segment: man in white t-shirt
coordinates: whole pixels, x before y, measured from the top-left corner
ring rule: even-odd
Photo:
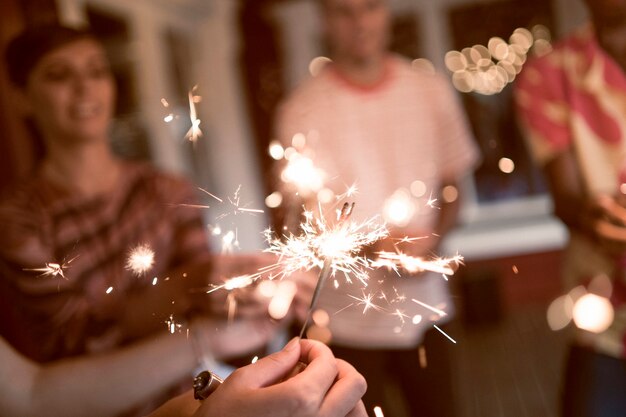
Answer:
[[[477,164],[478,154],[460,106],[447,80],[436,74],[413,69],[410,62],[388,52],[390,13],[386,0],[319,0],[333,62],[293,92],[278,110],[276,133],[283,144],[289,145],[297,132],[305,135],[309,150],[314,151],[314,163],[327,174],[326,186],[339,195],[349,184],[356,184],[360,192],[349,199],[356,203],[352,218],[363,220],[384,212],[386,204],[399,196],[411,202],[415,214],[391,229],[391,237],[372,250],[393,248],[393,238],[409,235],[427,237],[401,250],[417,256],[436,254],[441,238],[455,223],[459,205],[457,182]],[[454,414],[449,361],[446,352],[452,343],[432,327],[435,322],[441,328],[453,315],[454,309],[444,276],[431,273],[400,277],[387,271],[373,271],[369,280],[368,293],[387,296],[385,311],[370,310],[363,315],[363,305],[344,308],[355,300],[345,295],[363,296],[361,285],[342,283],[338,290],[329,284],[322,292],[317,306],[329,312],[333,351],[353,364],[367,378],[368,390],[364,400],[369,413],[376,404],[390,411],[399,407],[386,401],[388,386],[400,385],[410,415],[446,417]],[[428,367],[420,366],[419,347],[424,345],[428,361]],[[444,310],[446,314],[436,314],[423,304]],[[402,314],[388,314],[400,310]],[[413,298],[425,304],[414,303]]]

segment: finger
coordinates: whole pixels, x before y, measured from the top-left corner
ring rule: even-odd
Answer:
[[[602,220],[595,222],[594,229],[599,238],[611,240],[615,242],[626,243],[626,229],[622,226],[617,226],[609,222]]]
[[[266,387],[271,385],[284,378],[296,365],[301,353],[301,346],[298,338],[294,338],[280,351],[259,360],[255,364],[248,365],[235,371],[238,382],[245,386],[252,388]]]
[[[337,365],[336,360],[328,347],[320,342],[308,340],[300,340],[300,359],[306,366],[300,373],[275,385],[259,390],[264,404],[280,405],[280,410],[286,410],[288,415],[318,415],[320,407],[327,392],[332,385],[337,375]]]
[[[611,220],[616,221],[622,224],[626,224],[626,208],[616,202],[614,198],[606,197],[608,198],[602,198],[598,200],[598,205],[604,210],[604,214],[608,216]]]
[[[321,416],[328,417],[342,417],[349,414],[358,404],[365,393],[367,386],[366,382],[363,376],[357,372],[355,368],[348,363],[342,360],[336,360],[338,371],[337,379],[324,398],[320,411]]]
[[[325,344],[312,340],[300,340],[300,346],[301,350],[300,355],[300,360],[307,365],[305,370],[291,379],[298,383],[304,383],[308,382],[307,387],[313,381],[313,386],[309,387],[312,391],[313,395],[323,398],[332,385],[337,375],[337,361],[329,348]]]
[[[366,417],[368,416],[363,401],[359,401],[356,407],[347,414],[346,417]]]

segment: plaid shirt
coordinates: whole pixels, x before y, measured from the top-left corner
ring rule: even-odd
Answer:
[[[175,268],[191,263],[209,252],[200,211],[196,208],[179,205],[196,201],[194,188],[185,180],[161,173],[146,165],[124,163],[122,181],[116,189],[106,194],[87,197],[76,195],[40,175],[18,184],[0,204],[0,330],[3,336],[25,354],[39,361],[46,361],[115,347],[132,336],[120,334],[116,327],[125,311],[132,313],[132,306],[125,305],[130,295],[139,296],[148,291],[160,291],[159,285],[152,287],[153,276],[164,280]],[[130,249],[142,244],[149,245],[154,252],[154,265],[144,276],[136,276],[125,268]],[[64,277],[28,270],[45,267],[47,263],[65,264]]]

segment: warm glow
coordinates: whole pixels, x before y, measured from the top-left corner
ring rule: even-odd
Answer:
[[[499,160],[498,165],[499,169],[504,173],[508,174],[513,172],[515,168],[515,165],[513,161],[509,158],[504,157]]]
[[[324,186],[324,172],[313,164],[313,160],[299,153],[295,153],[289,160],[287,165],[281,174],[281,179],[285,182],[295,185],[299,192],[305,195],[318,191]]]
[[[419,58],[412,61],[412,69],[416,71],[431,75],[433,75],[436,73],[435,68],[433,64],[430,60],[423,58]]]
[[[312,319],[315,324],[320,327],[326,327],[329,325],[330,319],[329,315],[326,311],[321,309],[316,309],[312,314]]]
[[[572,298],[568,295],[564,295],[555,299],[548,308],[547,313],[547,321],[550,328],[555,331],[565,328],[571,321],[572,317],[572,312],[574,305]]]
[[[427,188],[424,182],[419,180],[416,180],[411,183],[410,188],[411,194],[415,197],[419,198],[425,195]]]
[[[456,187],[451,185],[449,185],[444,187],[442,191],[442,195],[443,201],[447,203],[451,203],[457,200],[458,196],[458,191]]]
[[[515,77],[521,70],[531,49],[537,55],[542,55],[551,49],[549,30],[543,26],[534,26],[532,32],[524,28],[518,28],[511,34],[508,44],[503,38],[493,37],[489,39],[487,46],[475,45],[470,48],[463,48],[461,52],[452,50],[446,53],[444,60],[446,67],[452,74],[452,81],[455,88],[459,91],[465,93],[474,92],[485,95],[499,94],[508,84],[514,81]]]
[[[324,56],[319,56],[312,59],[309,65],[309,71],[311,75],[315,77],[316,76],[320,74],[324,67],[333,61],[329,58]]]
[[[281,193],[277,191],[276,191],[266,197],[265,200],[265,205],[270,208],[274,208],[279,207],[282,203],[283,198]]]
[[[304,134],[300,133],[296,133],[292,138],[292,146],[297,149],[301,149],[305,147],[306,143],[306,138]]]
[[[400,227],[405,226],[409,223],[415,212],[415,205],[409,192],[403,189],[399,189],[390,197],[384,202],[383,209],[383,217],[387,222]]]
[[[284,150],[282,146],[279,141],[275,140],[271,142],[270,143],[268,150],[271,157],[275,160],[279,160],[283,158],[284,156]]]
[[[614,317],[614,311],[613,307],[608,299],[591,293],[588,293],[579,298],[574,304],[573,311],[573,318],[574,322],[578,328],[594,333],[600,333],[606,330],[612,324]]]
[[[269,305],[268,310],[269,316],[276,320],[283,319],[287,314],[290,308],[293,299],[297,291],[297,286],[293,281],[283,280],[278,283],[276,292]]]
[[[154,261],[154,253],[149,245],[140,245],[132,249],[127,260],[126,264],[126,268],[132,272],[136,275],[141,275],[145,273],[153,267]]]

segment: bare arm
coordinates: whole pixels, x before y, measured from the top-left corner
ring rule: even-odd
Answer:
[[[162,335],[110,354],[81,358],[74,358],[40,366],[23,357],[0,338],[0,414],[19,417],[44,416],[80,417],[88,415],[94,417],[113,416],[140,404],[191,374],[198,361],[191,342],[184,333]],[[267,319],[260,323],[248,321],[240,322],[236,321],[228,325],[208,320],[194,321],[193,330],[197,335],[197,339],[204,346],[203,350],[212,354],[217,358],[239,355],[261,345],[272,335],[275,328]]]
[[[3,376],[0,380],[0,415],[23,416],[113,416],[137,405],[191,373],[196,361],[190,345],[183,334],[161,336],[117,352],[96,357],[66,360],[49,365],[39,366],[18,354],[4,340],[0,338],[0,359]]]

